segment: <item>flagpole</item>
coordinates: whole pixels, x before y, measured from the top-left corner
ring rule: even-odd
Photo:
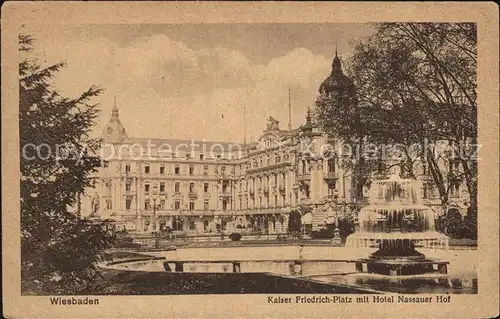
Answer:
[[[244,145],[246,145],[246,104],[244,104],[244,109],[243,120],[244,124],[243,122],[244,130]]]
[[[289,114],[289,120],[288,127],[290,133],[292,129],[291,126],[291,97],[290,88],[288,91],[288,98]]]
[[[172,126],[172,104],[173,103],[169,102],[169,123],[170,121],[169,126],[170,126],[169,135],[170,140],[172,137],[172,129],[173,131]]]

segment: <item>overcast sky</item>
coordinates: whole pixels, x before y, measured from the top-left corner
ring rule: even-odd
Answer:
[[[247,141],[256,140],[265,128],[267,117],[272,116],[280,121],[280,127],[286,129],[288,122],[288,89],[291,88],[292,126],[296,127],[304,123],[307,106],[314,103],[320,83],[329,75],[336,44],[341,59],[351,54],[351,42],[372,33],[372,27],[362,24],[290,24],[189,24],[149,25],[88,25],[75,27],[37,26],[25,26],[22,32],[33,35],[37,40],[34,55],[45,65],[65,60],[69,65],[56,76],[56,86],[69,96],[74,96],[92,85],[102,86],[106,91],[94,101],[101,103],[102,112],[95,131],[100,133],[109,119],[114,97],[116,97],[121,120],[129,136],[227,141],[243,142],[243,110],[246,105],[247,123]]]

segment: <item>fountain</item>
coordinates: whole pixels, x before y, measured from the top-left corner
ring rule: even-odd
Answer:
[[[370,255],[368,259],[362,259],[356,262],[356,271],[389,275],[413,275],[437,272],[442,273],[447,273],[447,262],[427,259],[424,254],[417,251],[417,247],[448,249],[448,238],[435,230],[434,213],[430,208],[422,204],[420,193],[420,182],[413,180],[400,178],[395,175],[388,179],[374,181],[370,189],[369,200],[370,205],[361,209],[358,216],[359,230],[347,238],[346,247],[379,247],[377,251]]]

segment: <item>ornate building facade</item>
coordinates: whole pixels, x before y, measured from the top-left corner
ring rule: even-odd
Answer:
[[[169,228],[190,235],[236,232],[278,234],[287,232],[289,215],[294,210],[300,211],[305,230],[319,230],[338,222],[343,217],[356,218],[356,213],[362,205],[366,204],[368,191],[364,186],[355,183],[352,172],[344,170],[339,162],[339,157],[325,151],[338,149],[340,141],[332,140],[317,130],[312,122],[309,109],[304,124],[296,129],[281,130],[278,121],[269,116],[266,129],[257,141],[249,144],[165,139],[132,138],[127,135],[126,130],[119,118],[119,113],[115,101],[110,120],[103,132],[104,146],[101,154],[108,164],[97,172],[95,187],[87,191],[82,201],[82,214],[115,220],[117,227],[138,233],[148,233]],[[355,95],[355,87],[352,81],[343,73],[340,60],[336,54],[332,64],[332,71],[320,86],[320,93],[334,93],[340,91]],[[433,189],[428,183],[429,175],[424,166],[419,178],[423,180],[425,201],[433,206],[438,206]],[[464,184],[457,181],[450,181],[450,190],[456,202],[462,203]]]
[[[95,175],[95,187],[87,191],[83,201],[83,214],[114,219],[118,228],[137,233],[160,231],[167,228],[184,232],[189,235],[226,232],[281,234],[287,232],[289,214],[294,209],[301,211],[303,224],[310,229],[324,228],[327,222],[334,223],[331,207],[318,209],[327,203],[326,198],[338,197],[340,188],[344,198],[349,198],[350,180],[343,179],[337,164],[332,161],[324,161],[317,155],[326,138],[314,128],[309,113],[304,125],[294,130],[281,130],[278,121],[270,117],[261,137],[255,142],[249,144],[163,139],[130,138],[120,120],[118,110],[115,105],[110,120],[103,132],[104,141],[102,155],[108,164]]]

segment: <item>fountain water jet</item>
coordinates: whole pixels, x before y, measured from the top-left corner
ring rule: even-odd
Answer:
[[[357,271],[392,275],[409,275],[435,272],[446,273],[447,262],[426,259],[425,255],[419,252],[414,248],[418,247],[448,249],[448,238],[435,230],[434,213],[430,208],[422,204],[420,193],[420,182],[413,180],[401,179],[395,175],[388,179],[375,181],[370,189],[369,199],[370,205],[361,209],[358,216],[359,226],[359,231],[349,236],[346,241],[346,247],[376,247],[380,248],[367,259],[357,261]]]

